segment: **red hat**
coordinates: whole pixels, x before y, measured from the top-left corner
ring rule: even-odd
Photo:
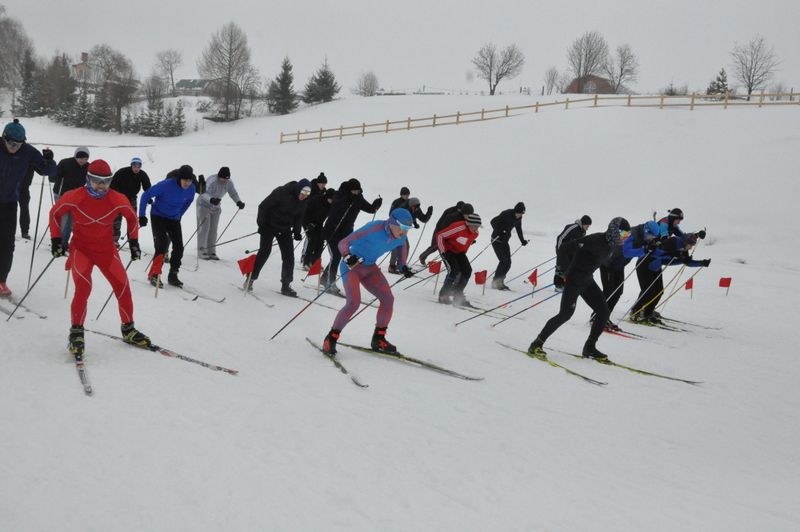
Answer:
[[[107,162],[101,159],[96,159],[89,164],[88,169],[88,174],[96,177],[105,178],[111,177],[113,172],[112,172],[111,168]]]

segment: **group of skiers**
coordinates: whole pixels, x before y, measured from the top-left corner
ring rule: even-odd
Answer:
[[[18,206],[34,172],[47,176],[53,185],[54,204],[49,215],[52,257],[67,256],[76,290],[71,305],[70,351],[80,361],[84,353],[84,324],[93,268],[97,267],[110,283],[117,298],[124,341],[142,347],[151,347],[150,339],[135,328],[129,279],[120,257],[121,220],[125,217],[131,260],[141,259],[138,229],[151,224],[155,253],[147,278],[161,289],[160,268],[169,253],[168,285],[182,287],[179,277],[184,248],[181,219],[196,197],[198,259],[217,261],[216,245],[222,198],[228,194],[240,210],[245,207],[232,182],[230,168],[223,165],[215,175],[196,177],[192,167],[185,164],[167,174],[165,179],[152,185],[139,157],[133,157],[129,165],[113,173],[109,164],[100,158],[89,162],[89,148],[79,146],[71,157],[55,163],[52,150],[39,151],[27,143],[24,127],[16,119],[5,126],[0,151],[0,296],[12,296],[5,282],[12,265]],[[380,300],[371,347],[379,351],[396,352],[396,347],[385,338],[395,303],[391,289],[377,262],[385,253],[391,253],[388,272],[411,277],[416,273],[409,267],[408,231],[432,219],[433,206],[423,210],[419,199],[403,186],[397,199],[392,202],[388,218],[371,221],[355,231],[358,213],[376,214],[383,202],[380,197],[368,202],[357,179],[346,180],[336,190],[327,188],[328,178],[321,172],[316,179],[291,181],[272,190],[258,206],[257,229],[260,239],[254,267],[244,288],[251,292],[277,240],[282,259],[280,293],[293,298],[294,241],[306,240],[301,262],[306,271],[319,261],[326,243],[330,259],[320,279],[325,291],[347,298],[323,341],[323,352],[334,357],[341,332],[361,304],[361,286]],[[593,220],[587,215],[566,226],[556,240],[555,288],[562,291],[560,312],[546,323],[529,348],[530,353],[545,357],[544,343],[573,313],[579,296],[593,309],[593,324],[582,355],[599,359],[606,358],[595,345],[603,329],[615,327],[608,319],[623,290],[625,264],[637,257],[636,271],[641,290],[630,316],[640,324],[659,323],[655,308],[664,289],[661,273],[665,265],[709,266],[710,260],[695,261],[690,250],[706,232],[684,233],[679,227],[684,215],[680,209],[673,209],[660,221],[649,221],[633,227],[622,217],[613,218],[605,232],[585,236]],[[437,297],[440,303],[470,307],[463,292],[473,272],[467,253],[477,238],[483,221],[470,203],[461,202],[443,211],[435,225],[430,246],[417,258],[422,266],[437,251],[448,272]],[[527,207],[521,202],[491,218],[491,245],[498,259],[491,287],[509,291],[504,279],[511,266],[510,237],[515,230],[521,246],[527,245],[521,225]],[[600,268],[602,291],[594,280],[594,272]],[[23,238],[30,238],[21,218]],[[345,294],[335,284],[340,277]]]

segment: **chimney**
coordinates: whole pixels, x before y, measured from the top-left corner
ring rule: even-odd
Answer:
[[[82,52],[81,55],[81,62],[83,63],[87,63],[88,61],[88,53],[86,52]]]

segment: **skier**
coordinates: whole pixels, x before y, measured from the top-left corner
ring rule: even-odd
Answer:
[[[361,300],[360,285],[380,300],[371,346],[373,350],[392,353],[397,352],[396,347],[386,339],[386,331],[392,316],[394,298],[387,280],[375,262],[384,254],[393,249],[400,249],[400,270],[405,277],[412,277],[413,273],[406,264],[407,258],[404,245],[407,239],[406,235],[413,224],[413,218],[408,210],[400,208],[391,211],[389,219],[372,221],[339,241],[339,251],[344,257],[340,270],[347,300],[344,307],[338,312],[331,329],[323,342],[323,351],[330,356],[335,356],[337,344],[341,331],[359,307]]]
[[[440,291],[438,299],[439,303],[468,307],[473,307],[465,298],[463,291],[470,278],[472,270],[469,260],[466,255],[469,248],[478,236],[481,225],[481,217],[476,213],[465,215],[463,220],[454,222],[448,226],[436,233],[437,244],[439,252],[448,271],[447,275]]]
[[[76,148],[73,157],[63,159],[57,164],[57,174],[49,179],[53,184],[54,199],[58,200],[65,192],[85,186],[90,154],[88,148],[83,146]],[[62,218],[63,226],[61,232],[64,244],[64,248],[68,253],[72,226],[72,220],[69,214]]]
[[[593,222],[588,215],[584,215],[578,220],[571,224],[566,225],[557,238],[555,248],[557,254],[561,245],[584,236]],[[563,276],[564,269],[567,265],[559,265],[557,260],[554,277],[554,286],[556,291],[562,291],[563,285],[559,283]]]
[[[220,201],[228,193],[240,210],[246,206],[241,200],[230,178],[230,169],[224,165],[217,173],[204,180],[203,191],[199,196],[196,203],[197,220],[198,254],[199,258],[205,260],[219,260],[215,252],[216,248],[217,233],[221,212]]]
[[[306,239],[307,245],[303,259],[303,269],[308,270],[320,257],[324,248],[323,227],[335,195],[336,191],[333,189],[327,189],[321,194],[311,195],[305,212],[303,224],[306,234]],[[311,189],[313,193],[313,185]]]
[[[54,257],[64,257],[65,249],[61,235],[61,218],[70,213],[73,218],[74,237],[69,258],[75,290],[71,306],[71,326],[69,336],[69,351],[78,362],[84,358],[84,325],[87,309],[87,303],[92,287],[92,271],[96,265],[111,285],[118,302],[123,341],[141,347],[151,347],[150,339],[135,328],[131,292],[126,270],[121,260],[113,240],[113,223],[119,213],[126,219],[131,257],[133,261],[142,257],[138,241],[138,226],[135,212],[126,196],[109,188],[112,177],[111,167],[104,160],[98,159],[88,165],[87,181],[84,187],[71,190],[62,195],[52,208],[50,214],[51,252]]]
[[[317,195],[325,193],[328,180],[323,171],[315,178],[311,180],[310,185],[311,190],[310,199],[313,199]]]
[[[183,285],[178,276],[184,249],[182,234],[181,218],[194,200],[195,190],[194,183],[196,179],[191,166],[183,164],[180,168],[169,173],[167,178],[146,190],[142,195],[139,205],[139,223],[142,228],[147,225],[147,207],[152,197],[154,201],[151,210],[152,230],[156,256],[165,254],[171,242],[173,248],[169,259],[170,267],[167,283],[180,289]],[[163,287],[152,267],[147,277],[153,286]]]
[[[430,219],[434,208],[430,205],[425,212],[422,211],[419,198],[411,197],[405,201],[401,202],[397,208],[404,208],[412,214],[413,226],[417,230],[419,227],[418,220],[426,224]],[[392,249],[390,257],[390,263],[388,268],[388,272],[394,274],[401,274],[398,264],[399,254],[399,248]],[[409,243],[408,239],[404,245],[407,256],[409,251]]]
[[[681,236],[685,233],[679,227],[684,218],[683,211],[679,208],[674,208],[669,210],[667,216],[661,218],[658,222],[661,229],[661,237],[676,235]]]
[[[382,198],[378,197],[371,204],[364,198],[360,182],[353,178],[341,184],[332,204],[323,231],[323,235],[328,245],[330,256],[330,261],[322,275],[321,281],[325,286],[328,292],[338,295],[342,295],[335,283],[337,276],[337,272],[341,258],[338,245],[343,238],[353,232],[355,221],[360,211],[371,214],[376,213],[382,204]]]
[[[292,235],[296,241],[302,241],[301,224],[307,204],[307,200],[311,193],[310,183],[306,178],[298,181],[291,181],[275,189],[259,204],[257,217],[258,231],[260,235],[260,243],[253,271],[246,289],[252,291],[254,282],[259,276],[260,272],[270,255],[272,250],[273,240],[277,240],[282,259],[281,278],[281,294],[291,297],[296,297],[297,293],[289,286],[293,279],[294,251],[292,243]]]
[[[12,292],[5,283],[12,266],[15,246],[14,242],[17,226],[17,207],[19,199],[19,189],[31,166],[39,175],[55,176],[56,167],[51,150],[46,148],[40,153],[37,149],[26,143],[26,131],[16,118],[4,127],[0,144],[0,297],[10,297]]]
[[[615,254],[620,254],[623,242],[630,234],[630,225],[624,218],[616,217],[611,220],[605,233],[596,233],[562,244],[558,253],[558,262],[567,265],[561,283],[564,288],[559,313],[548,321],[530,346],[528,352],[535,355],[546,355],[543,346],[547,339],[562,325],[572,317],[579,296],[590,306],[597,316],[592,325],[589,336],[582,350],[582,356],[604,361],[608,357],[597,349],[596,344],[609,317],[609,311],[602,292],[594,280],[593,275],[600,265],[609,262]]]
[[[390,206],[390,212],[397,208],[407,208],[403,206],[408,202],[410,195],[410,189],[405,186],[401,187],[399,197],[393,200]]]
[[[513,209],[504,210],[490,221],[493,231],[491,235],[492,247],[495,252],[499,262],[492,281],[492,288],[500,290],[511,290],[504,283],[505,277],[511,266],[511,255],[509,242],[512,230],[516,229],[518,237],[522,246],[526,246],[530,242],[523,237],[521,220],[527,210],[523,202],[518,202]]]
[[[463,221],[465,216],[474,212],[473,205],[459,201],[456,205],[445,209],[439,219],[436,223],[433,234],[431,238],[431,245],[422,252],[419,257],[419,261],[424,267],[426,264],[426,260],[429,255],[437,250],[436,234],[442,229],[457,221]]]
[[[142,161],[140,157],[134,156],[131,160],[130,165],[119,169],[115,173],[111,182],[110,188],[126,196],[135,212],[137,206],[137,197],[140,191],[146,191],[152,186],[148,174],[142,168]],[[122,216],[120,215],[114,220],[114,234],[115,242],[119,241],[121,233],[121,226]]]

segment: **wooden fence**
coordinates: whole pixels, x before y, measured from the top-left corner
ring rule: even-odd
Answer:
[[[696,108],[717,106],[721,108],[751,106],[760,107],[787,105],[800,106],[800,95],[793,93],[763,93],[751,95],[749,100],[739,96],[726,95],[718,97],[703,95],[661,96],[607,95],[594,95],[581,98],[560,100],[521,106],[507,106],[496,109],[483,109],[479,111],[413,118],[409,117],[403,120],[388,120],[376,123],[363,123],[356,125],[314,130],[306,130],[280,134],[280,143],[299,143],[305,141],[321,141],[325,139],[342,139],[346,137],[403,131],[421,128],[429,128],[486,121],[520,115],[526,112],[537,113],[545,108],[598,107],[638,107],[663,109],[668,108],[687,108],[692,111]]]

